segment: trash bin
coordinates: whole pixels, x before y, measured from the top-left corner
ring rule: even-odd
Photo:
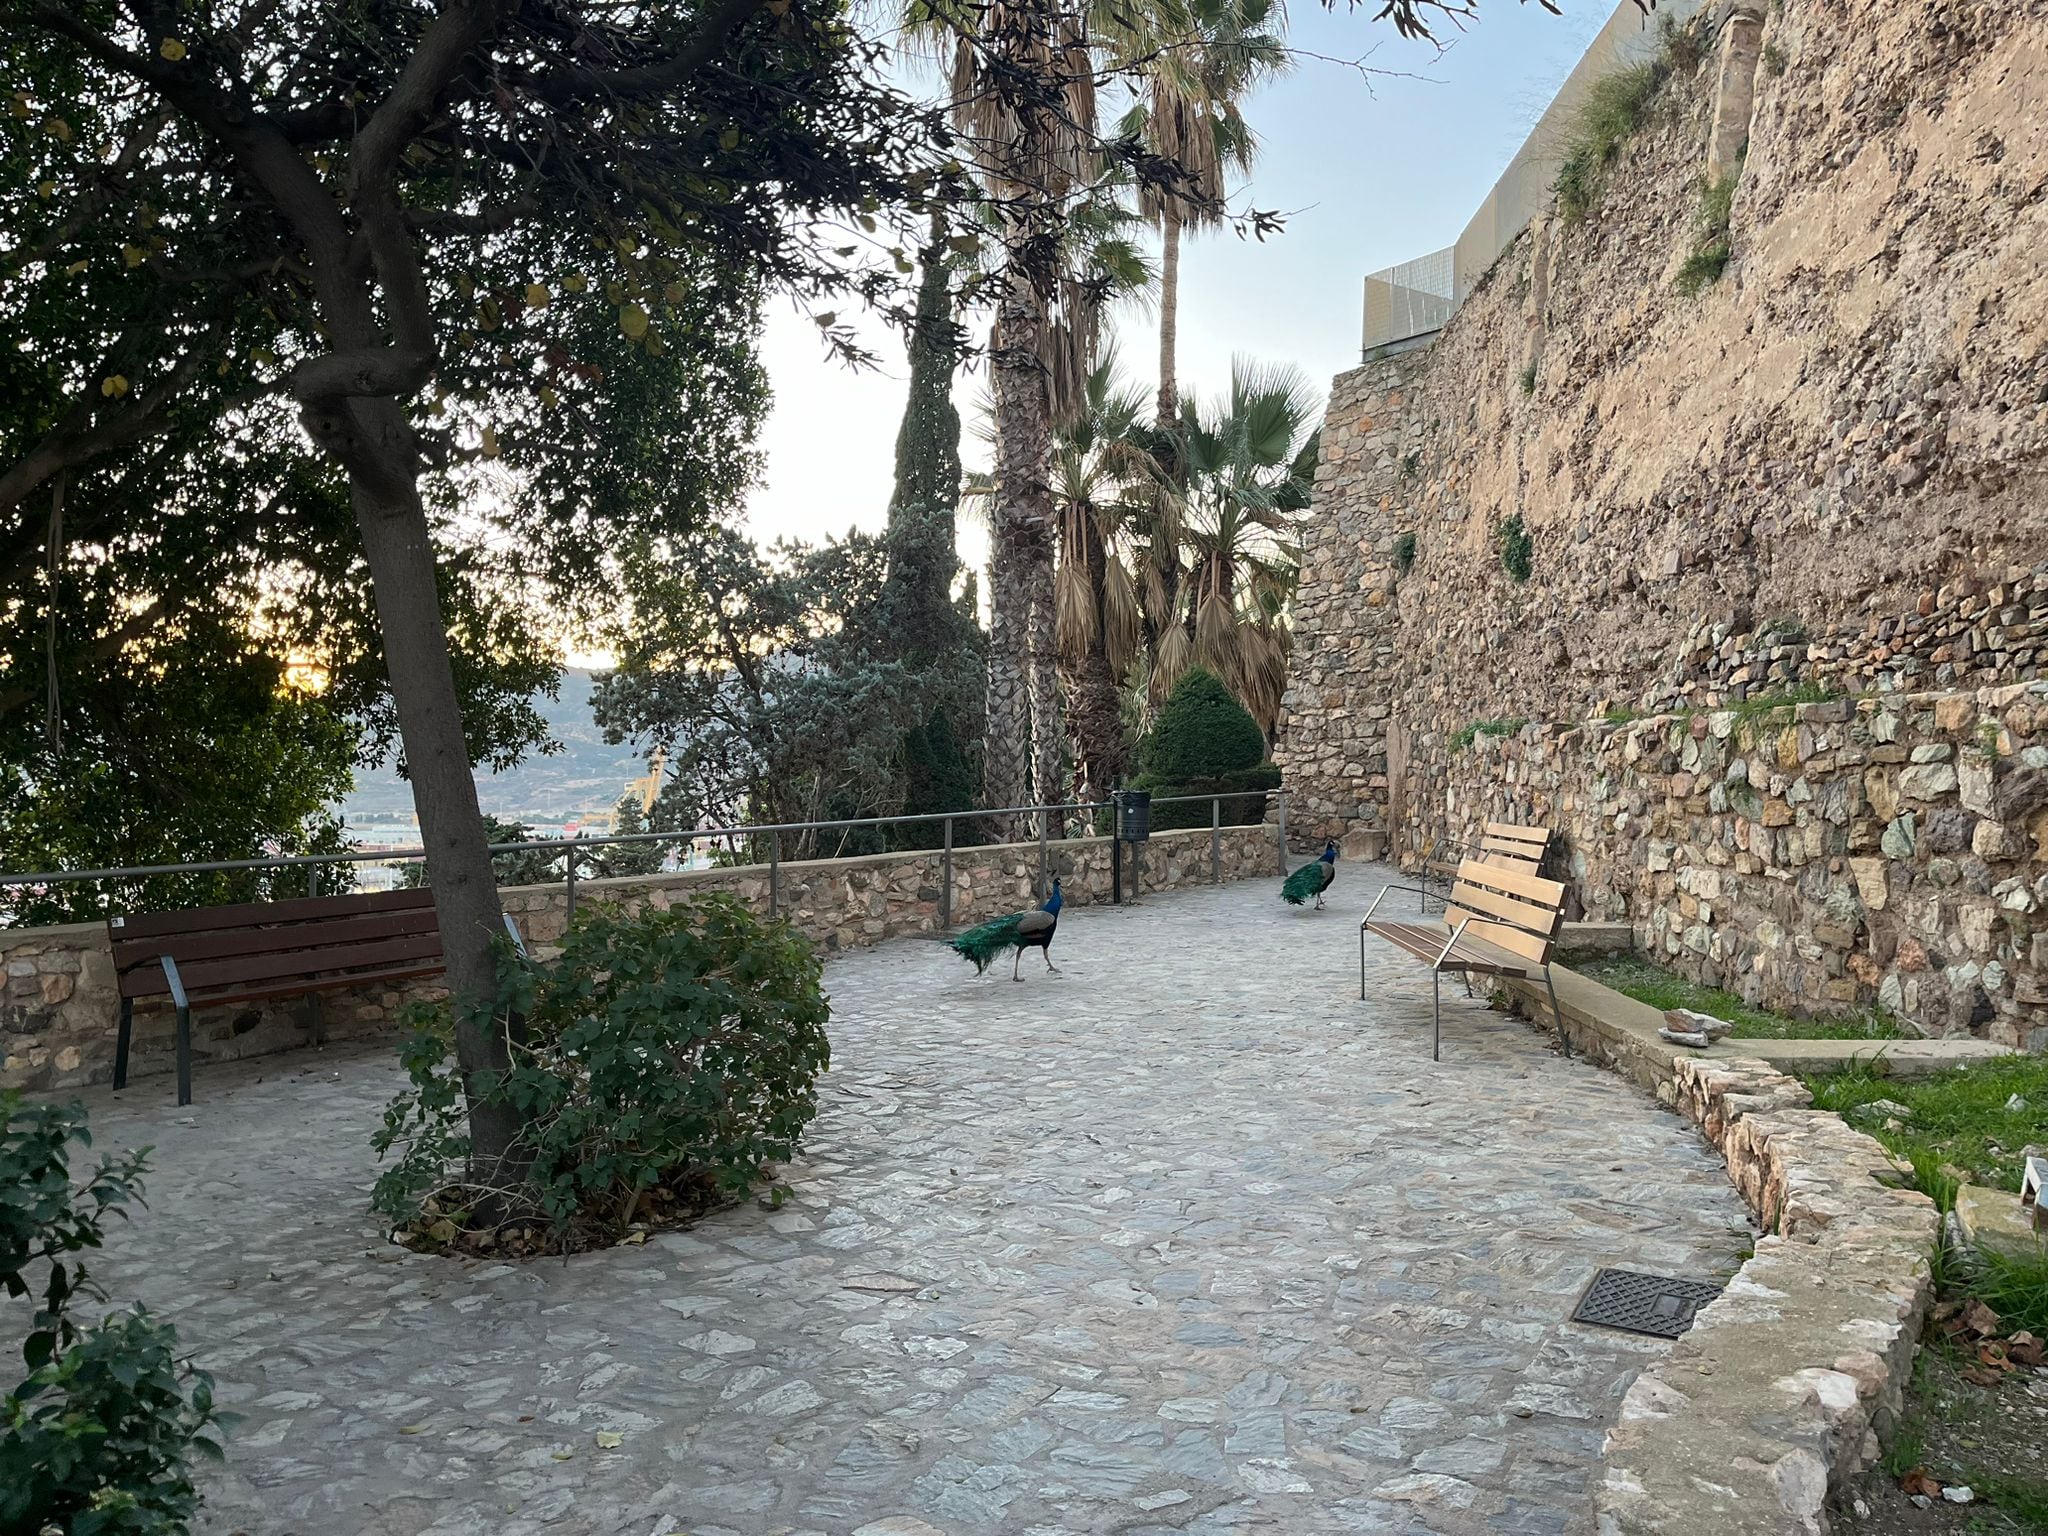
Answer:
[[[1117,835],[1120,840],[1135,843],[1148,841],[1151,822],[1150,803],[1151,797],[1149,792],[1126,790],[1117,795]]]

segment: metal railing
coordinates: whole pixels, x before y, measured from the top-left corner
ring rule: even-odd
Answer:
[[[1066,840],[1065,819],[1080,816],[1091,818],[1083,837],[1095,836],[1092,819],[1098,812],[1111,811],[1113,832],[1117,798],[1112,800],[785,823],[760,824],[555,839],[537,839],[488,845],[492,856],[543,851],[562,860],[567,912],[575,912],[578,883],[607,876],[593,851],[620,845],[694,844],[726,840],[736,854],[741,840],[765,839],[767,857],[747,867],[767,866],[771,913],[780,911],[782,865],[786,862],[833,862],[878,856],[871,850],[784,861],[780,842],[785,835],[937,823],[943,826],[939,848],[884,849],[894,853],[938,852],[941,860],[940,913],[943,926],[951,926],[955,846],[1017,846],[1011,843],[957,845],[956,828],[963,822],[1035,817],[1038,854],[1037,891],[1041,899],[1049,889],[1052,845]],[[175,876],[302,868],[307,872],[305,896],[320,896],[320,871],[334,865],[397,864],[427,860],[426,848],[343,851],[83,870],[0,874],[0,890],[84,882],[114,884]],[[1151,798],[1153,806],[1207,801],[1210,805],[1211,883],[1221,883],[1223,804],[1254,801],[1273,806],[1278,871],[1287,873],[1285,790],[1274,789]],[[1231,827],[1261,826],[1264,816],[1255,821],[1232,821]],[[1123,881],[1118,871],[1114,899],[1121,903]],[[1061,836],[1053,836],[1054,817],[1061,818]],[[579,864],[587,860],[593,873],[579,874]]]

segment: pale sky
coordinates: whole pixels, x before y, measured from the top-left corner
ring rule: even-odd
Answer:
[[[1178,369],[1182,390],[1211,395],[1227,385],[1232,354],[1297,364],[1320,386],[1360,361],[1361,283],[1366,272],[1447,246],[1456,238],[1592,37],[1615,9],[1614,0],[1562,0],[1562,17],[1507,0],[1481,0],[1481,18],[1461,35],[1445,28],[1446,53],[1399,39],[1389,25],[1368,20],[1378,0],[1332,13],[1310,0],[1296,0],[1289,31],[1296,67],[1249,102],[1246,114],[1263,143],[1258,167],[1234,203],[1284,212],[1286,230],[1262,245],[1221,230],[1184,244]],[[762,438],[766,475],[749,500],[749,525],[758,538],[814,537],[883,525],[906,384],[899,343],[878,326],[870,342],[886,359],[881,370],[855,374],[822,356],[814,325],[780,302],[769,310],[762,348],[776,400]],[[1156,319],[1133,309],[1116,319],[1117,347],[1131,378],[1149,392],[1156,384]],[[971,465],[984,456],[972,430],[985,379],[978,370],[960,377],[955,394],[967,424],[964,454]],[[985,549],[976,529],[962,528],[962,557],[979,566]],[[1363,76],[1349,62],[1368,54],[1366,68],[1400,73]]]

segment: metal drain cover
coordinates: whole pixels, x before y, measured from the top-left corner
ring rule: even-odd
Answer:
[[[1723,1284],[1603,1268],[1595,1276],[1572,1316],[1575,1321],[1667,1338],[1677,1338],[1691,1325],[1695,1312],[1720,1293]]]

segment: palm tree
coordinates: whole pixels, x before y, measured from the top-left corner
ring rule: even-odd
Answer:
[[[1169,429],[1178,418],[1176,365],[1179,257],[1182,234],[1221,223],[1231,174],[1248,173],[1256,157],[1257,142],[1239,105],[1258,83],[1290,67],[1284,41],[1285,11],[1279,0],[1154,0],[1136,8],[1104,2],[1098,6],[1096,28],[1107,39],[1113,61],[1140,72],[1139,97],[1118,125],[1122,134],[1139,140],[1176,173],[1171,181],[1144,180],[1139,189],[1140,211],[1161,235],[1158,422]]]
[[[1046,254],[1065,228],[1068,199],[1095,179],[1094,72],[1085,14],[1075,0],[908,0],[904,31],[913,44],[950,63],[953,115],[996,209],[1002,259],[991,353],[995,447],[984,791],[992,805],[1016,805],[1033,792],[1046,803],[1059,798],[1062,749],[1055,664],[1055,519],[1051,487],[1056,388],[1084,374],[1071,349],[1092,345],[1093,317],[1074,312],[1075,294]]]
[[[1136,567],[1149,531],[1148,522],[1158,470],[1143,392],[1122,382],[1113,350],[1101,357],[1087,379],[1082,413],[1057,434],[1053,487],[1059,519],[1060,561],[1057,588],[1057,636],[1061,675],[1083,795],[1097,801],[1122,782],[1131,766],[1122,712],[1122,682],[1141,652],[1143,630]]]
[[[1300,371],[1290,366],[1262,367],[1242,358],[1234,360],[1228,401],[1206,410],[1194,402],[1183,403],[1180,428],[1186,454],[1183,530],[1189,568],[1173,623],[1163,628],[1152,667],[1151,694],[1160,699],[1190,666],[1201,665],[1216,673],[1270,734],[1277,720],[1292,640],[1285,613],[1294,588],[1299,556],[1294,536],[1310,500],[1319,444],[1320,397]]]

